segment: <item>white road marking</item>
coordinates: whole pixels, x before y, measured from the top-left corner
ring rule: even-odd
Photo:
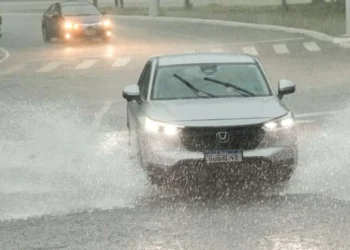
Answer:
[[[105,114],[106,114],[112,105],[113,103],[112,101],[108,101],[104,103],[104,105],[100,111],[96,114],[95,113],[95,118],[92,124],[92,128],[96,131],[98,130],[101,123]]]
[[[190,54],[200,52],[197,50],[188,50],[183,52],[186,54]]]
[[[173,35],[175,37],[179,37],[186,38],[190,40],[194,40],[195,39],[199,41],[209,42],[212,43],[216,43],[217,45],[216,41],[208,39],[201,37],[190,35],[186,35],[181,33],[165,31],[154,30],[154,32],[161,34],[169,35]]]
[[[251,46],[247,47],[243,47],[243,52],[250,55],[255,55],[255,56],[259,55],[259,54],[256,49],[255,47]]]
[[[42,16],[42,14],[38,13],[20,13],[12,12],[8,12],[6,13],[2,13],[3,16]]]
[[[334,115],[344,112],[346,110],[335,110],[333,111],[316,112],[310,113],[295,114],[295,117],[298,118],[313,117],[317,116]]]
[[[130,62],[131,58],[129,57],[122,57],[117,59],[116,59],[113,64],[112,67],[121,67],[125,66]]]
[[[305,124],[312,123],[316,123],[316,121],[312,120],[296,120],[295,123],[298,124]]]
[[[78,70],[87,69],[93,66],[97,61],[98,60],[85,60],[77,66],[76,65],[75,70]]]
[[[290,52],[286,45],[284,44],[274,44],[273,47],[276,53],[279,54],[286,54],[290,53]]]
[[[220,53],[224,52],[224,50],[220,48],[216,48],[218,49],[211,49],[210,52],[216,53]]]
[[[12,2],[8,1],[6,2],[0,2],[0,5],[17,5],[32,4],[52,4],[52,2],[46,1],[37,1],[21,2]]]
[[[0,63],[4,62],[6,60],[10,57],[10,53],[6,50],[4,48],[0,48],[0,52],[1,50],[4,54],[4,57],[0,59]]]
[[[0,70],[0,75],[6,75],[13,74],[23,69],[26,65],[27,64],[19,64],[17,65],[13,65],[13,66],[1,71]]]
[[[37,70],[37,72],[42,73],[48,72],[52,71],[58,67],[63,63],[61,62],[51,62],[49,63]]]
[[[274,43],[280,42],[295,41],[301,40],[305,40],[305,38],[297,37],[295,38],[290,38],[280,39],[268,40],[252,41],[248,41],[233,43],[226,43],[216,44],[216,46],[234,46],[256,44]],[[210,48],[214,46],[215,45],[206,45],[204,46],[203,46],[197,47],[201,49]],[[170,48],[173,49],[175,48]]]
[[[316,52],[321,50],[319,46],[314,42],[306,42],[304,43],[303,44],[303,45],[307,50],[312,52]]]

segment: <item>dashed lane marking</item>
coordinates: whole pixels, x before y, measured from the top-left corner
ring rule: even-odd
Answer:
[[[307,50],[312,52],[316,52],[321,50],[319,46],[314,42],[306,42],[304,43],[303,44],[303,45]]]
[[[278,54],[286,54],[290,53],[290,52],[286,45],[284,44],[277,44],[273,45],[273,47],[274,51]]]
[[[38,73],[43,73],[50,72],[54,70],[59,67],[62,63],[63,62],[51,62],[37,70]]]
[[[89,69],[90,68],[98,61],[96,60],[84,60],[84,61],[75,67],[75,70]]]
[[[129,57],[124,57],[116,59],[112,65],[112,67],[121,67],[125,66],[130,62],[131,58]]]
[[[214,53],[220,53],[224,52],[224,50],[220,48],[216,48],[218,49],[211,49],[210,51]]]
[[[244,53],[255,56],[259,55],[259,54],[256,49],[255,47],[251,46],[247,47],[244,47],[242,48]]]

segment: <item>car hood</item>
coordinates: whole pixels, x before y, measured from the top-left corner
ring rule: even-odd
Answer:
[[[257,124],[265,122],[274,118],[282,116],[288,112],[288,111],[275,96],[271,96],[267,97],[254,97],[206,99],[177,100],[157,101],[149,101],[145,107],[145,114],[150,118],[159,121],[166,122],[178,125],[191,126],[195,126],[199,125],[204,126],[212,126],[216,125],[221,126],[235,125],[252,124]]]
[[[103,21],[103,16],[101,15],[90,15],[88,16],[66,16],[65,19],[75,23],[91,24],[98,23]]]

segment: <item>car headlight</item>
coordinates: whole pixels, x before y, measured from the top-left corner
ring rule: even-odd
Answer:
[[[64,28],[67,29],[72,29],[73,27],[73,23],[71,22],[65,22],[64,24]]]
[[[111,24],[110,20],[104,20],[103,22],[103,26],[106,27],[110,27],[111,25]]]
[[[154,133],[159,133],[164,134],[169,136],[173,136],[177,134],[182,127],[170,124],[155,121],[147,117],[146,116],[145,125],[145,129],[147,132]]]
[[[287,129],[293,127],[294,123],[294,118],[291,112],[288,112],[288,114],[284,116],[271,121],[265,123],[263,126],[265,130],[272,131],[282,129]]]

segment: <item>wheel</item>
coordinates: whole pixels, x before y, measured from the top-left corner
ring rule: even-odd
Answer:
[[[51,41],[51,37],[45,26],[43,27],[42,28],[42,33],[43,39],[45,42],[49,42]]]

